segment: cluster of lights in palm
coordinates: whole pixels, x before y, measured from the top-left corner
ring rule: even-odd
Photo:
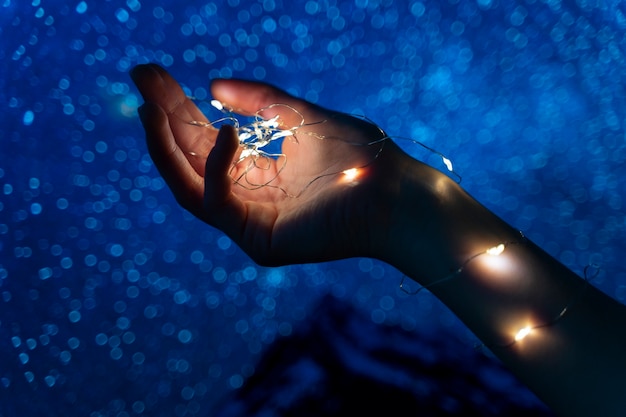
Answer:
[[[243,124],[235,115],[234,110],[227,105],[217,100],[211,100],[211,106],[223,113],[223,117],[208,122],[191,120],[190,124],[203,127],[215,127],[224,123],[232,124],[237,130],[241,150],[238,157],[233,163],[230,174],[236,184],[247,189],[255,189],[265,187],[275,187],[274,182],[283,170],[287,162],[286,155],[279,151],[273,151],[268,149],[277,149],[276,144],[287,138],[297,142],[296,135],[302,133],[304,127],[308,129],[304,134],[313,140],[334,140],[315,132],[310,126],[325,124],[327,120],[308,122],[298,110],[287,104],[276,103],[258,110],[253,116],[251,121]],[[312,177],[309,182],[300,190],[295,191],[277,187],[289,197],[298,197],[314,182],[324,177],[339,175],[343,183],[355,184],[363,168],[375,160],[382,151],[384,143],[389,140],[398,139],[409,141],[440,157],[442,162],[448,171],[460,182],[460,177],[453,169],[452,162],[444,155],[416,140],[404,138],[391,138],[381,129],[368,119],[361,116],[352,116],[369,123],[377,128],[380,133],[380,137],[368,143],[352,143],[344,140],[343,144],[372,147],[374,150],[372,159],[363,164],[336,171],[323,173]],[[270,165],[269,159],[273,159],[278,164],[274,175],[260,183],[251,180],[248,174],[257,169],[267,170]],[[300,122],[290,126],[283,122],[285,118],[277,114],[267,119],[263,118],[262,114],[270,110],[286,113],[292,118]],[[197,155],[194,151],[189,153]]]

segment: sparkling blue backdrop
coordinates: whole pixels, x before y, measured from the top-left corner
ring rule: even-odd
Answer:
[[[451,158],[466,190],[576,272],[595,262],[603,268],[594,285],[622,301],[626,298],[626,278],[623,261],[625,163],[625,51],[626,7],[619,1],[500,0],[206,1],[32,1],[0,0],[0,387],[0,415],[201,415],[253,373],[260,353],[279,336],[289,335],[321,296],[330,293],[366,312],[375,323],[395,324],[429,337],[444,333],[453,349],[470,350],[476,339],[431,295],[408,296],[399,289],[400,274],[385,264],[367,259],[267,269],[255,266],[225,235],[200,223],[178,207],[149,159],[136,113],[140,98],[127,73],[137,63],[157,62],[167,68],[196,98],[207,99],[210,78],[237,77],[269,81],[309,100],[342,111],[365,114],[392,135],[416,138]],[[409,152],[430,163],[429,155],[404,143]]]

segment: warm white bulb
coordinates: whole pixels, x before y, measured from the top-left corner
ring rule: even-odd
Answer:
[[[343,173],[348,181],[351,181],[355,179],[358,174],[358,169],[356,168],[352,168],[350,169],[344,170]]]
[[[504,244],[500,244],[498,245],[493,247],[486,250],[486,253],[489,255],[493,256],[497,256],[501,254],[504,250],[505,249],[505,245]]]
[[[532,330],[532,328],[528,326],[526,326],[518,331],[515,336],[515,340],[517,341],[521,341],[522,340],[530,334]]]
[[[224,109],[224,105],[218,100],[214,99],[215,100],[211,100],[211,102],[210,102],[213,107],[221,111],[222,110]]]

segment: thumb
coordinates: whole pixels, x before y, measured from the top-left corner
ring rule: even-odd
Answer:
[[[245,208],[242,202],[231,192],[233,181],[229,174],[232,163],[239,146],[239,142],[235,128],[229,125],[223,125],[220,130],[214,146],[207,158],[205,167],[204,190],[204,205],[206,221],[210,224],[222,230],[229,235],[238,230],[245,213]]]

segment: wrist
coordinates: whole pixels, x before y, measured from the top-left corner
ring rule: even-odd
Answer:
[[[391,186],[392,193],[385,201],[388,218],[388,225],[380,242],[380,258],[420,284],[427,286],[443,278],[459,267],[469,258],[501,243],[520,239],[519,232],[512,228],[466,193],[456,182],[444,174],[407,156],[399,161],[397,170],[400,174],[395,180],[395,185]]]
[[[414,160],[401,171],[405,173],[389,200],[389,225],[385,244],[380,247],[381,258],[420,285],[426,287],[458,316],[487,344],[504,345],[512,341],[518,331],[526,326],[549,323],[580,291],[580,282],[564,273],[563,266],[553,260],[514,229],[470,196],[455,182],[443,174]],[[498,256],[490,255],[488,250],[499,247],[504,251]]]

